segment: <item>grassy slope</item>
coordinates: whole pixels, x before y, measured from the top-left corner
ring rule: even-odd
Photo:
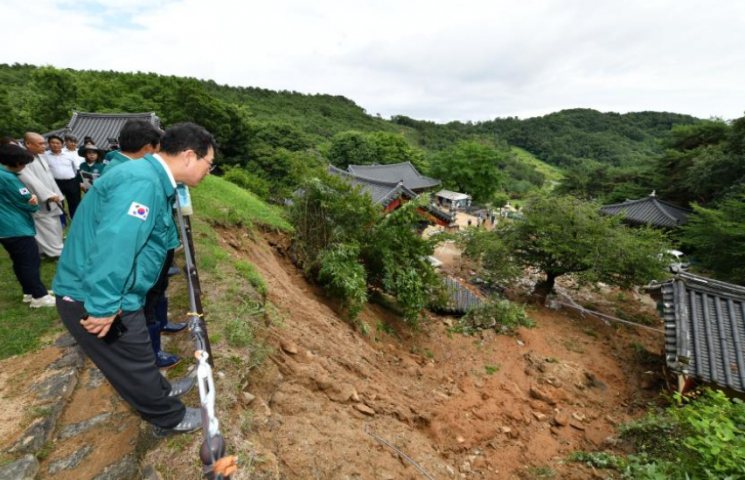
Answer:
[[[265,295],[265,285],[253,266],[244,261],[233,261],[217,240],[213,225],[229,227],[263,228],[289,232],[291,228],[283,217],[280,209],[266,204],[245,190],[218,177],[207,177],[200,187],[191,190],[195,213],[193,222],[200,271],[207,275],[219,273],[217,281],[234,277],[231,283],[235,284],[232,289],[249,286],[261,295]],[[11,261],[4,249],[0,249],[0,359],[25,353],[42,346],[45,334],[63,330],[55,308],[32,309],[21,302],[22,290],[13,273]],[[42,278],[49,289],[56,269],[56,261],[46,259],[42,264]],[[224,311],[231,311],[237,308],[233,298],[227,297],[216,302],[215,307]],[[175,303],[186,305],[186,298],[183,294]]]
[[[512,146],[510,149],[513,154],[519,159],[535,167],[540,172],[544,174],[547,181],[559,182],[563,179],[563,175],[561,169],[555,166],[547,164],[539,159],[529,152],[521,148]]]

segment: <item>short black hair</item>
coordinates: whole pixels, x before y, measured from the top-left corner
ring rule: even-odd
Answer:
[[[47,143],[52,140],[54,139],[59,140],[63,145],[64,141],[60,136],[59,136],[55,134],[51,135],[47,138]]]
[[[25,149],[17,145],[7,144],[0,146],[0,164],[11,167],[15,167],[28,164],[34,160],[34,156]]]
[[[189,122],[183,122],[175,125],[166,130],[161,141],[161,152],[171,155],[176,155],[187,150],[193,150],[201,159],[208,154],[210,146],[216,153],[217,149],[217,144],[213,136],[204,128],[196,124]]]
[[[0,137],[0,145],[15,144],[17,144],[17,140],[12,136],[8,135],[3,135],[5,136]]]
[[[131,119],[127,121],[120,131],[118,140],[121,151],[131,153],[137,152],[145,146],[150,145],[153,147],[157,147],[161,140],[161,133],[156,127],[149,122],[144,120]]]
[[[78,141],[77,137],[75,135],[71,134],[68,134],[64,135],[64,140],[67,141],[72,141],[77,143]]]

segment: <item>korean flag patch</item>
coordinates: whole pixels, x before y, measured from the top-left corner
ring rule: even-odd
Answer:
[[[127,214],[134,217],[146,221],[149,213],[149,209],[148,207],[136,202],[132,202],[132,203]]]
[[[26,188],[20,188],[19,191],[21,195],[26,195],[30,194],[29,190]]]

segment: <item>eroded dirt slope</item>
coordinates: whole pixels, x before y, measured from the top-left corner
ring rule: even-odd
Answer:
[[[518,337],[496,336],[491,331],[474,338],[448,332],[453,319],[431,315],[414,334],[389,310],[372,304],[360,315],[371,331],[367,337],[340,318],[320,292],[308,283],[277,247],[260,240],[234,253],[255,263],[270,286],[269,300],[284,314],[284,327],[274,329],[272,341],[276,351],[247,387],[257,398],[252,404],[254,429],[266,455],[255,464],[256,474],[289,479],[415,479],[427,477],[403,458],[368,435],[368,431],[388,441],[421,465],[432,478],[484,478],[488,479],[539,478],[592,478],[595,473],[575,464],[562,462],[572,450],[594,451],[611,447],[616,424],[640,414],[657,392],[640,388],[643,370],[630,346],[633,341],[657,352],[659,340],[651,334],[613,328],[592,319],[573,319],[565,314],[541,308],[530,312],[538,327],[519,331]],[[228,241],[233,233],[222,232]]]

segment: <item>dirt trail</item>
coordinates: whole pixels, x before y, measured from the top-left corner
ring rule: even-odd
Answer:
[[[434,478],[530,479],[552,471],[556,478],[592,478],[593,474],[574,464],[559,464],[572,450],[597,451],[615,430],[615,424],[640,414],[653,393],[639,389],[642,370],[635,362],[631,342],[654,346],[656,340],[628,329],[617,330],[594,320],[575,320],[559,312],[541,309],[530,313],[539,326],[532,330],[522,329],[517,337],[496,336],[490,331],[476,338],[449,333],[446,326],[452,319],[431,315],[414,335],[394,314],[377,305],[368,306],[360,317],[371,329],[367,337],[342,320],[320,294],[279,251],[260,240],[241,253],[258,267],[270,286],[269,300],[286,314],[285,326],[275,333],[276,353],[248,388],[258,397],[254,422],[261,444],[274,457],[257,468],[280,473],[280,478],[327,479],[413,479],[426,478],[394,452],[376,442],[366,431],[374,432],[417,461]]]

